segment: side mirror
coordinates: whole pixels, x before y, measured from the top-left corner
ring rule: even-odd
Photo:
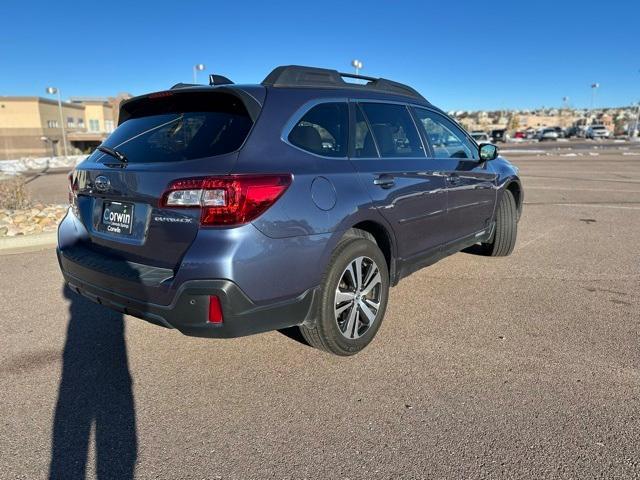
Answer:
[[[481,161],[486,161],[493,160],[498,157],[498,147],[495,145],[487,143],[482,143],[479,147],[479,153]]]

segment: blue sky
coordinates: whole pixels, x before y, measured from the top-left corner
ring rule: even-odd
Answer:
[[[106,96],[125,91],[135,94],[164,89],[180,81],[191,82],[193,64],[203,62],[209,72],[222,73],[238,83],[258,83],[275,66],[283,64],[313,65],[351,71],[350,62],[354,57],[364,61],[363,74],[386,77],[411,84],[435,104],[445,109],[504,109],[562,105],[562,96],[569,96],[572,106],[589,107],[593,81],[601,84],[596,96],[596,106],[626,105],[640,100],[640,1],[490,1],[307,1],[141,1],[57,2],[1,0],[0,11],[0,95],[43,95],[48,84],[58,86],[64,96]]]

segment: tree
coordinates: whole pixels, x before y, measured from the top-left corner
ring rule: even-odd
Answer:
[[[518,115],[512,114],[509,120],[507,128],[510,131],[516,131],[519,127],[519,120],[517,116]]]

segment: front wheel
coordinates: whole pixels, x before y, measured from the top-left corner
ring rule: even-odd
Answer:
[[[481,244],[483,254],[490,256],[507,256],[511,254],[515,246],[517,235],[517,226],[518,216],[516,203],[512,192],[508,190],[504,190],[501,201],[497,209],[495,227],[493,236],[490,242]]]
[[[301,326],[300,330],[306,341],[312,346],[334,354],[344,356],[356,354],[370,343],[379,329],[384,316],[388,299],[389,279],[387,264],[385,258],[372,237],[365,232],[354,230],[354,233],[345,237],[335,250],[321,285],[319,304],[314,324]]]

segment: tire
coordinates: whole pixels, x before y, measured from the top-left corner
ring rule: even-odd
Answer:
[[[517,235],[517,224],[518,216],[516,203],[513,195],[511,191],[505,189],[503,193],[502,198],[497,210],[494,234],[491,242],[482,244],[482,254],[490,256],[507,256],[511,254],[515,246]]]
[[[373,339],[381,325],[387,306],[389,287],[389,276],[386,260],[372,236],[362,230],[352,230],[343,238],[334,251],[322,281],[313,324],[300,326],[300,332],[309,345],[327,352],[342,356],[354,355],[366,347]],[[361,273],[361,287],[351,272],[355,272],[359,264]]]

